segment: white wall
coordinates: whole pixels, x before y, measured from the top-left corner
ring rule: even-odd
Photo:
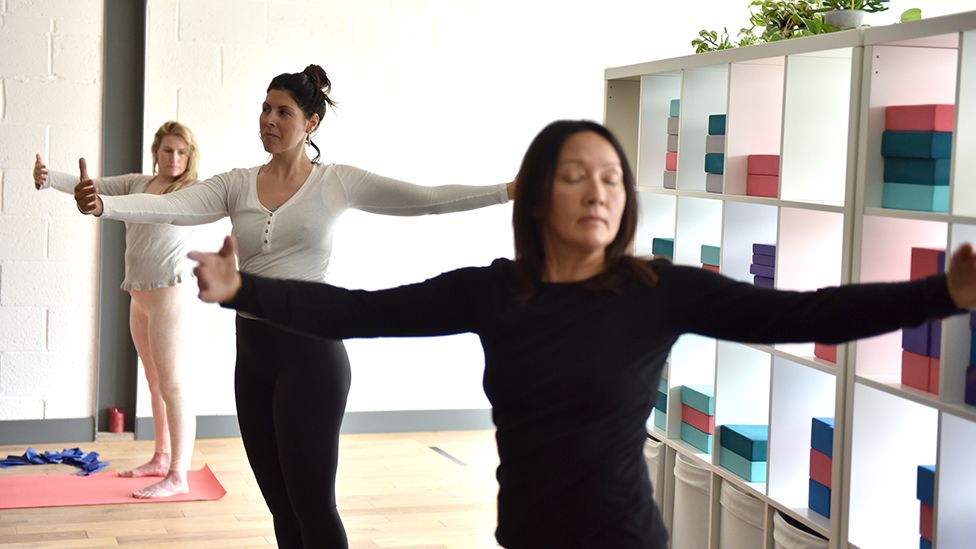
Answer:
[[[689,42],[700,29],[741,28],[747,19],[747,1],[549,0],[330,0],[149,0],[145,126],[149,133],[165,119],[176,117],[194,128],[204,153],[202,175],[266,161],[257,136],[257,114],[269,79],[280,72],[294,72],[313,62],[323,65],[333,79],[339,114],[327,116],[317,140],[327,160],[357,165],[384,174],[426,184],[497,182],[511,178],[529,141],[545,123],[557,118],[602,118],[604,68],[692,53]],[[87,155],[96,174],[100,131],[102,1],[98,0],[0,0],[0,381],[0,420],[88,416],[93,415],[97,224],[77,215],[69,198],[55,192],[35,193],[29,183],[33,152],[40,150],[57,169],[72,170],[77,156]],[[498,207],[476,212],[428,218],[398,219],[348,212],[342,220],[329,279],[350,287],[380,287],[422,278],[455,266],[482,263],[511,252],[508,207]],[[429,409],[482,407],[480,350],[471,336],[436,340],[349,342],[355,372],[349,410]],[[229,315],[200,306],[198,335],[203,341],[197,383],[205,391],[196,410],[203,414],[233,413],[231,374],[233,346]],[[892,11],[872,17],[875,24],[890,22],[905,8],[922,5],[926,17],[973,8],[971,0],[892,0]],[[201,231],[201,246],[214,247],[227,225]],[[143,397],[139,415],[149,415]]]
[[[0,192],[0,420],[86,417],[93,415],[95,362],[98,224],[78,214],[71,198],[55,191],[35,192],[31,172],[35,152],[41,153],[51,166],[65,171],[77,169],[77,157],[86,155],[95,174],[99,169],[101,127],[103,2],[99,0],[0,0]]]

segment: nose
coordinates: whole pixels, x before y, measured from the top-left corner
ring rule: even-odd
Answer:
[[[584,198],[587,205],[602,205],[606,203],[607,195],[607,191],[601,181],[596,177],[591,177],[586,180],[587,189]]]

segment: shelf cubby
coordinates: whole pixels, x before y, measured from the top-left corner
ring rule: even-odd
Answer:
[[[681,110],[679,120],[679,139],[677,185],[678,190],[691,191],[705,191],[705,171],[704,167],[706,136],[708,132],[708,119],[711,114],[726,114],[727,105],[729,69],[727,64],[683,70],[681,97]]]
[[[747,159],[749,155],[760,154],[779,155],[782,129],[785,58],[776,57],[740,62],[731,64],[729,74],[728,120],[727,125],[724,178],[724,190],[725,194],[746,195],[747,173]]]
[[[666,194],[651,192],[638,192],[638,223],[635,236],[634,253],[638,256],[650,256],[652,251],[652,242],[654,238],[674,238],[675,234],[676,208],[676,196],[672,194]]]
[[[753,283],[753,274],[749,272],[753,253],[753,243],[776,243],[779,209],[772,205],[746,203],[727,201],[724,206],[721,269],[723,275],[745,282]]]
[[[667,123],[670,116],[670,100],[679,98],[681,94],[681,71],[674,71],[665,73],[642,76],[640,80],[640,149],[637,172],[638,186],[663,188],[663,173],[665,169],[665,155],[667,148]]]

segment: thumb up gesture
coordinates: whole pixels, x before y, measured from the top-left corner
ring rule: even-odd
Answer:
[[[80,181],[74,190],[74,194],[77,206],[80,212],[87,215],[89,214],[99,216],[102,214],[102,202],[87,172],[87,164],[84,158],[79,158]]]

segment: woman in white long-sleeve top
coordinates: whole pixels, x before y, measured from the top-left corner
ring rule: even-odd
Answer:
[[[155,453],[147,463],[118,474],[129,477],[164,476],[162,480],[133,493],[136,498],[156,498],[185,493],[189,490],[187,478],[195,439],[196,420],[188,393],[193,386],[184,341],[183,304],[179,285],[192,278],[192,267],[185,257],[191,228],[163,225],[126,222],[125,278],[120,287],[131,295],[130,332],[136,349],[143,363],[150,392],[155,434]],[[108,196],[122,196],[140,193],[163,195],[181,190],[196,182],[199,154],[195,138],[188,127],[175,121],[167,121],[157,131],[150,149],[153,160],[153,175],[133,174],[95,179],[94,183],[99,193]],[[79,181],[78,176],[49,170],[38,153],[33,172],[36,189],[52,188],[71,194]]]
[[[318,163],[319,155],[310,160],[305,146],[319,149],[310,139],[332,101],[327,95],[332,85],[322,68],[312,64],[300,73],[278,75],[269,85],[259,120],[262,145],[273,156],[266,165],[223,173],[182,191],[164,196],[101,197],[86,180],[77,186],[75,195],[80,211],[119,220],[193,225],[229,216],[240,248],[240,270],[269,277],[323,281],[331,253],[334,225],[340,213],[349,208],[382,214],[408,216],[469,210],[508,201],[510,185],[422,187],[387,178],[350,166]],[[350,382],[349,362],[342,342],[295,334],[246,315],[237,316],[237,359],[235,382],[238,418],[248,458],[274,519],[277,542],[281,547],[347,547],[346,537],[336,509],[334,486],[338,451],[338,436]]]

